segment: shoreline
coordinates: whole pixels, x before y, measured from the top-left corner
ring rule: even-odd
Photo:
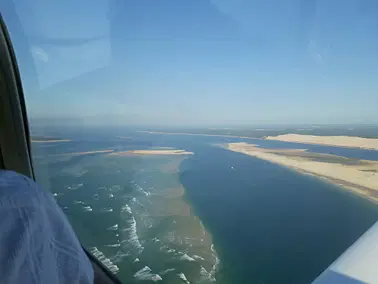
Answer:
[[[70,142],[73,140],[69,139],[55,139],[51,140],[31,140],[31,143],[51,143],[66,142]]]
[[[141,155],[152,155],[150,156],[159,155],[192,155],[195,153],[180,149],[155,149],[151,150],[133,150],[117,152],[113,152],[107,155],[112,156],[122,156]]]
[[[259,139],[261,140],[263,138],[258,138],[243,136],[230,135],[222,134],[215,134],[195,133],[177,132],[169,132],[151,131],[141,130],[137,130],[137,132],[142,133],[151,134],[155,134],[174,135],[180,135],[197,136],[201,136],[220,137],[234,138],[251,139]]]
[[[106,153],[110,153],[115,151],[113,150],[97,150],[95,151],[78,152],[66,153],[57,154],[49,155],[50,156],[75,156],[84,155],[93,154]]]
[[[378,203],[378,162],[373,161],[349,159],[344,157],[328,154],[311,153],[300,149],[296,150],[276,149],[269,149],[259,148],[247,143],[228,143],[226,149],[268,161],[275,164],[286,167],[303,174],[308,174],[326,180],[331,183],[356,194]]]
[[[369,150],[378,150],[378,139],[374,138],[367,138],[352,136],[317,136],[313,135],[291,134],[282,134],[284,135],[270,136],[266,136],[263,140],[268,140],[277,141],[298,143],[303,144],[320,145],[338,147],[356,148],[360,149]]]

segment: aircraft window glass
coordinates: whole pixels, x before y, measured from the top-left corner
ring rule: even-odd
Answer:
[[[83,245],[126,284],[147,280],[165,283],[310,283],[377,220],[378,156],[377,75],[378,69],[376,32],[377,6],[371,1],[219,1],[66,1],[60,2],[22,1],[5,1],[1,6],[15,50],[23,83],[32,141],[32,152],[36,180],[50,190],[68,217]]]

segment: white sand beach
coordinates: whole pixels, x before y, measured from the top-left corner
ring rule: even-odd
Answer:
[[[325,178],[331,182],[340,185],[368,198],[378,201],[378,162],[374,161],[349,159],[344,157],[326,154],[309,153],[302,149],[298,150],[274,149],[263,149],[247,143],[229,143],[226,147],[230,150],[252,156],[302,172]]]
[[[283,134],[285,135],[272,136],[268,136],[264,138],[267,140],[275,140],[287,142],[291,142],[311,144],[316,144],[333,146],[348,147],[378,150],[378,139],[347,136],[315,136],[311,135],[289,134]]]

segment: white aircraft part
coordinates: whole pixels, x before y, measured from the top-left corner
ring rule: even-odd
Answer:
[[[378,283],[378,222],[377,222],[366,232],[325,271],[312,283],[315,284],[326,284],[330,283],[343,284],[374,283]]]

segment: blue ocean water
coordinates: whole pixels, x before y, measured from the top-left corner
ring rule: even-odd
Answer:
[[[49,154],[108,149],[121,150],[162,146],[167,147],[175,147],[196,153],[181,163],[179,178],[185,189],[186,198],[213,237],[214,243],[221,260],[221,265],[217,274],[217,283],[309,283],[329,265],[367,229],[378,219],[378,209],[375,204],[315,177],[301,174],[289,169],[255,158],[214,146],[216,144],[243,141],[269,148],[305,148],[312,152],[327,153],[356,158],[378,160],[377,152],[373,151],[306,145],[271,141],[217,137],[208,137],[177,135],[155,135],[122,133],[117,135],[132,136],[132,140],[116,138],[116,135],[102,134],[96,131],[92,133],[72,134],[73,141],[51,147],[47,146],[34,148],[34,153],[43,159]],[[75,164],[84,157],[77,157],[71,162]],[[113,173],[111,178],[116,179],[117,175]],[[91,222],[87,217],[84,222]],[[106,238],[107,232],[102,237]]]
[[[309,283],[329,265],[368,228],[377,220],[378,211],[375,205],[326,182],[312,176],[299,174],[291,170],[251,157],[217,148],[211,148],[198,152],[194,158],[183,162],[181,180],[186,189],[187,194],[202,220],[214,236],[216,245],[223,261],[222,276],[233,283]]]

